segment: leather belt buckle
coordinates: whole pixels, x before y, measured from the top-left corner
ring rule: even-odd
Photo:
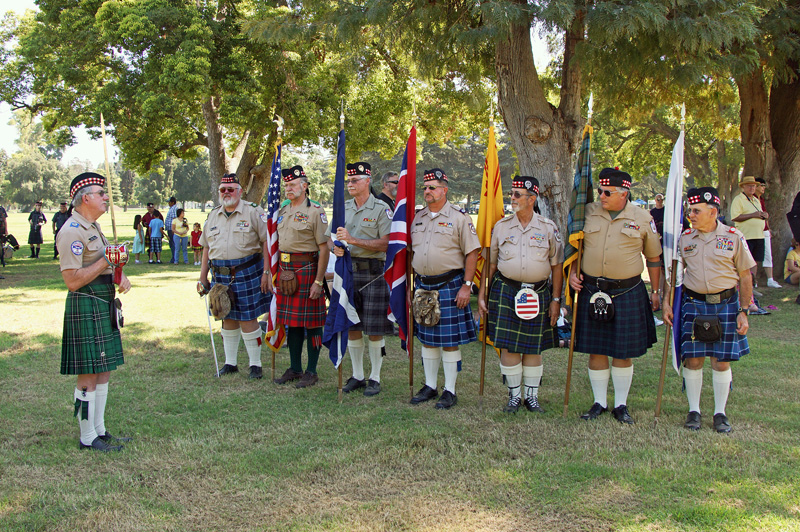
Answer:
[[[529,288],[534,290],[535,292],[535,283],[521,283],[521,289]]]
[[[291,254],[281,252],[281,254],[280,258],[281,262],[287,263],[291,262]]]
[[[605,291],[613,288],[614,283],[613,282],[613,281],[602,277],[598,277],[597,280],[597,286],[601,291]]]
[[[712,304],[718,304],[722,301],[721,300],[720,294],[710,294],[706,295],[706,302]]]

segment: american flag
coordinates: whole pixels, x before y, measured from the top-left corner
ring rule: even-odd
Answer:
[[[268,253],[272,285],[276,286],[278,271],[278,262],[279,258],[277,225],[278,213],[280,205],[281,163],[281,145],[278,141],[273,162],[267,196],[267,231]],[[268,345],[272,350],[278,352],[285,339],[285,330],[283,326],[277,323],[277,299],[273,293],[267,323],[266,336],[268,340]]]
[[[410,228],[413,222],[415,211],[416,185],[416,129],[412,126],[403,158],[397,192],[396,205],[392,221],[384,277],[390,288],[390,303],[388,313],[389,319],[398,324],[401,341],[404,345],[408,338],[408,312],[410,305],[407,287],[407,259],[411,245]]]
[[[523,292],[520,296],[516,298],[516,309],[518,316],[522,319],[532,319],[539,315],[539,301],[537,296]]]

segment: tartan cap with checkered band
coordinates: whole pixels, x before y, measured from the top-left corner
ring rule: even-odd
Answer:
[[[298,165],[291,168],[282,170],[283,181],[286,182],[303,177],[306,177],[303,167]]]
[[[512,180],[511,188],[520,188],[524,189],[533,194],[539,195],[539,183],[537,179],[533,177],[527,176],[522,176],[516,175]]]
[[[351,177],[371,177],[371,167],[369,163],[363,162],[359,162],[352,164],[347,164],[346,167],[347,171],[347,175]]]
[[[438,168],[433,169],[424,171],[424,182],[435,180],[441,180],[449,184],[448,178],[444,172],[444,171]]]
[[[701,187],[699,188],[692,188],[687,191],[687,199],[689,204],[692,205],[700,203],[706,203],[711,206],[720,209],[721,203],[718,192],[714,187]]]
[[[105,186],[106,182],[105,178],[101,175],[91,172],[86,172],[75,177],[72,181],[70,187],[70,197],[74,197],[79,190],[85,187],[95,185],[103,187]]]
[[[632,184],[632,179],[629,174],[616,168],[604,168],[599,175],[599,186],[611,186],[622,187],[630,189]]]

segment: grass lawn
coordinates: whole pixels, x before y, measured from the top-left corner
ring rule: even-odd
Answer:
[[[592,402],[584,354],[575,354],[569,415],[562,418],[567,349],[545,352],[545,373],[540,395],[546,414],[502,414],[506,396],[496,357],[488,354],[485,398],[478,401],[480,347],[476,343],[463,348],[464,365],[458,380],[459,404],[449,412],[409,405],[408,363],[397,338],[388,338],[381,394],[371,399],[358,394],[337,402],[336,373],[323,348],[319,385],[303,391],[271,384],[268,351],[264,350],[265,379],[249,382],[246,371],[216,380],[204,305],[194,292],[199,266],[126,265],[134,289],[125,296],[124,365],[112,374],[106,421],[111,432],[135,437],[120,454],[106,455],[77,450],[78,425],[72,416],[74,377],[60,376],[60,344],[65,288],[52,253],[50,211],[41,258],[27,259],[27,213],[11,213],[10,228],[23,245],[0,276],[0,416],[6,424],[0,439],[0,531],[66,530],[173,531],[216,530],[591,531],[800,530],[799,306],[795,305],[796,288],[764,289],[763,303],[780,307],[769,316],[751,316],[751,353],[734,366],[734,381],[727,411],[735,430],[729,435],[717,435],[710,427],[713,408],[710,367],[705,372],[702,404],[704,427],[695,434],[682,428],[688,406],[678,376],[668,368],[661,418],[655,427],[653,417],[663,343],[638,360],[628,403],[637,425],[623,427],[608,414],[589,424],[577,418]],[[144,211],[119,212],[120,238],[133,240],[132,215]],[[289,365],[286,349],[276,355],[279,375]],[[112,235],[109,215],[100,219],[108,238]],[[246,370],[248,357],[241,345],[238,365]],[[424,380],[417,354],[415,388]],[[205,213],[189,211],[189,222],[205,220]],[[216,345],[222,363],[222,342],[214,322]]]

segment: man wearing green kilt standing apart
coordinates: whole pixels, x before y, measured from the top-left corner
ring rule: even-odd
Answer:
[[[111,309],[114,299],[113,271],[105,253],[108,243],[97,221],[107,210],[109,198],[104,189],[106,182],[104,177],[95,173],[83,173],[72,180],[70,188],[73,212],[56,237],[62,276],[69,291],[67,295],[62,340],[61,374],[77,375],[77,384],[74,392],[75,414],[79,421],[80,433],[79,447],[102,451],[118,451],[123,447],[118,444],[131,438],[115,438],[106,430],[104,416],[109,390],[110,372],[124,363],[120,332],[112,320]],[[121,273],[119,293],[127,292],[131,286],[126,276]]]
[[[326,315],[325,299],[323,294],[324,278],[329,258],[328,239],[325,235],[328,225],[326,214],[319,204],[311,201],[308,195],[309,181],[300,165],[282,171],[287,201],[281,206],[278,215],[279,270],[277,292],[277,324],[288,327],[287,340],[290,353],[290,366],[281,377],[274,379],[276,384],[285,384],[299,379],[295,387],[300,388],[312,386],[318,382],[317,365],[322,344],[322,332]],[[304,373],[302,366],[302,352],[304,339],[307,345],[308,364]]]
[[[633,378],[633,359],[642,356],[657,342],[653,311],[659,308],[659,285],[661,244],[652,215],[629,201],[632,180],[629,174],[614,168],[605,168],[599,174],[598,202],[586,204],[583,250],[579,273],[573,265],[569,279],[570,286],[579,293],[575,329],[575,350],[589,354],[589,376],[595,403],[581,417],[586,420],[594,420],[607,410],[607,390],[609,378],[614,382],[615,406],[611,414],[621,423],[634,424],[627,405],[627,398]],[[646,257],[646,264],[653,289],[649,298],[641,275],[643,271],[642,254]],[[609,370],[609,357],[612,361]]]
[[[683,260],[683,285],[680,318],[681,341],[679,345],[683,366],[682,370],[689,407],[689,412],[684,427],[690,430],[699,430],[701,426],[700,401],[705,357],[710,357],[715,407],[712,426],[717,432],[726,433],[732,430],[725,410],[732,380],[730,364],[750,352],[746,334],[749,327],[748,309],[752,292],[752,269],[756,263],[750,252],[743,233],[718,221],[720,199],[717,190],[711,187],[688,190],[689,216],[692,226],[679,237],[678,250]],[[664,305],[665,322],[671,327],[674,316],[672,306]]]
[[[424,172],[424,198],[427,205],[416,214],[411,231],[413,257],[412,264],[415,275],[415,301],[420,290],[428,291],[427,299],[437,298],[438,314],[433,310],[434,320],[427,325],[421,324],[418,319],[413,331],[422,344],[422,355],[426,384],[411,400],[411,404],[418,404],[438,397],[438,368],[441,360],[444,372],[444,391],[435,406],[439,409],[446,409],[455,405],[457,401],[455,386],[461,359],[460,345],[469,343],[477,339],[475,324],[469,303],[480,247],[476,229],[466,212],[447,202],[448,178],[441,169],[435,168]]]
[[[539,192],[539,181],[533,177],[517,176],[512,180],[511,205],[514,214],[501,219],[493,228],[490,252],[489,271],[490,286],[488,307],[484,299],[487,283],[482,283],[479,295],[479,309],[487,324],[487,336],[496,348],[501,349],[500,368],[509,390],[509,398],[504,412],[516,413],[522,403],[530,412],[544,412],[538,400],[538,390],[543,371],[541,352],[555,345],[555,326],[560,314],[560,296],[563,285],[563,262],[564,248],[555,223],[533,211]],[[525,388],[524,399],[521,388],[523,383]],[[552,288],[549,280],[552,273]]]
[[[381,392],[380,379],[384,348],[384,335],[391,335],[394,331],[392,322],[386,317],[389,304],[389,288],[383,277],[383,273],[393,214],[388,205],[371,194],[371,167],[366,161],[347,165],[347,188],[352,198],[345,203],[345,225],[337,230],[336,239],[350,245],[353,273],[353,302],[360,319],[359,323],[349,329],[348,350],[352,363],[353,374],[342,389],[345,394],[364,388],[363,395],[370,397]],[[365,380],[363,357],[365,345],[363,334],[368,335],[367,344],[371,367],[369,378]],[[343,247],[333,246],[332,251],[338,257],[344,255]]]

